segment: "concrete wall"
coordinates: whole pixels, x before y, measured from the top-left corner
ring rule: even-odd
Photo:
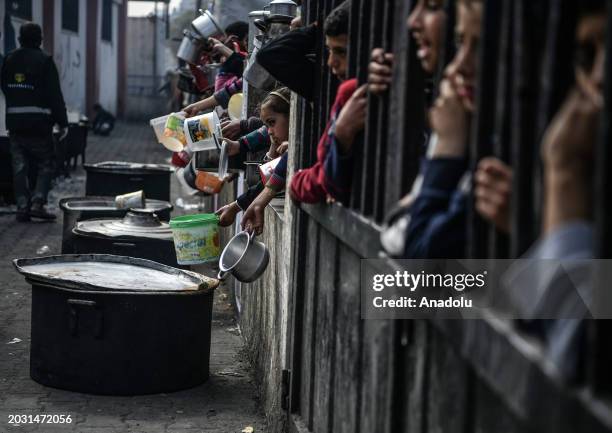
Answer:
[[[113,6],[113,18],[112,39],[111,43],[101,38],[102,18],[102,1],[98,2],[98,35],[99,45],[97,58],[99,71],[99,103],[106,109],[115,114],[117,113],[117,102],[118,80],[117,72],[119,32],[118,31],[119,7],[115,4]]]
[[[128,80],[126,118],[138,120],[153,118],[167,113],[166,99],[156,91],[162,85],[167,67],[168,57],[165,48],[165,25],[161,18],[157,18],[157,23],[150,17],[129,17],[127,25],[127,46],[128,58],[127,62]]]
[[[55,0],[54,41],[54,59],[58,69],[63,93],[66,104],[67,110],[74,110],[83,113],[87,112],[86,101],[86,87],[87,83],[86,70],[86,45],[87,5],[87,0],[81,0],[79,3],[79,32],[77,33],[62,29],[62,0]]]

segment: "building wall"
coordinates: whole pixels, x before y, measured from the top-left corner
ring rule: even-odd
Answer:
[[[71,110],[78,111],[82,113],[86,113],[86,85],[91,83],[86,83],[86,31],[88,11],[87,10],[87,0],[80,0],[79,5],[79,29],[78,33],[73,32],[62,28],[62,0],[55,0],[55,6],[54,11],[55,15],[54,54],[54,59],[58,69],[62,90],[66,104],[67,110]]]
[[[163,83],[165,78],[167,56],[165,50],[165,24],[159,16],[156,21],[148,17],[129,17],[127,25],[127,98],[126,117],[133,119],[150,119],[167,113],[167,100],[157,91]]]
[[[113,3],[112,17],[113,15],[112,38],[111,42],[106,41],[101,39],[102,29],[102,2],[98,1],[98,33],[99,47],[97,59],[99,70],[99,103],[107,110],[114,114],[117,114],[117,106],[118,76],[117,71],[119,34],[118,33],[119,5]]]
[[[92,108],[87,106],[87,89],[93,87],[99,96],[99,102],[112,113],[117,114],[118,84],[118,59],[119,43],[126,40],[119,35],[119,25],[120,13],[125,12],[121,0],[113,0],[113,39],[112,44],[101,40],[102,1],[79,0],[79,32],[62,29],[62,0],[44,0],[53,2],[53,34],[43,34],[53,48],[52,54],[58,69],[63,94],[67,109],[87,114]],[[87,75],[86,59],[87,39],[87,28],[97,16],[96,59],[96,72],[93,79]],[[32,21],[43,26],[43,32],[49,30],[44,28],[43,0],[32,0]],[[5,12],[8,0],[0,0],[0,23],[3,39],[0,44],[0,53],[4,55],[7,33],[4,24]],[[5,106],[4,95],[0,93],[0,135],[6,135],[5,124]],[[14,47],[18,46],[19,27],[25,21],[13,17],[11,21],[14,35]],[[91,8],[97,3],[97,14],[92,13]]]

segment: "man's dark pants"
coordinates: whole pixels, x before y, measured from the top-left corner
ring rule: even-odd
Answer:
[[[18,209],[28,209],[32,203],[46,204],[48,193],[50,189],[52,180],[55,174],[55,155],[54,146],[51,133],[43,135],[32,135],[19,132],[10,134],[14,188],[17,205]],[[38,172],[34,191],[31,190],[28,180],[28,172],[31,164],[37,164]]]

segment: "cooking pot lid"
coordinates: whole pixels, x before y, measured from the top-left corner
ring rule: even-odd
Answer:
[[[51,284],[63,288],[94,291],[164,292],[188,292],[201,290],[208,291],[217,287],[219,281],[196,273],[175,268],[147,260],[129,257],[99,254],[87,255],[64,255],[30,258],[15,259],[13,263],[17,270],[31,281]]]
[[[71,197],[60,200],[60,206],[63,210],[82,211],[111,211],[115,210],[122,214],[127,210],[123,209],[117,209],[114,197],[101,197],[91,196],[89,197]],[[166,201],[150,199],[146,199],[146,209],[156,211],[172,210],[173,208],[172,204]]]
[[[124,236],[155,239],[172,240],[172,232],[168,223],[161,222],[157,216],[152,210],[144,209],[132,209],[121,219],[99,219],[82,221],[77,223],[74,232],[84,234],[93,234],[114,237]]]
[[[108,172],[126,173],[130,174],[135,171],[146,172],[172,172],[174,171],[172,167],[168,165],[158,164],[153,164],[129,162],[115,161],[105,161],[94,164],[84,164],[85,170],[110,171]]]

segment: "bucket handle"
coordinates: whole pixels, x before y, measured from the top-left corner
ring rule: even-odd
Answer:
[[[229,272],[223,271],[221,270],[218,272],[217,279],[223,281],[226,277]]]

